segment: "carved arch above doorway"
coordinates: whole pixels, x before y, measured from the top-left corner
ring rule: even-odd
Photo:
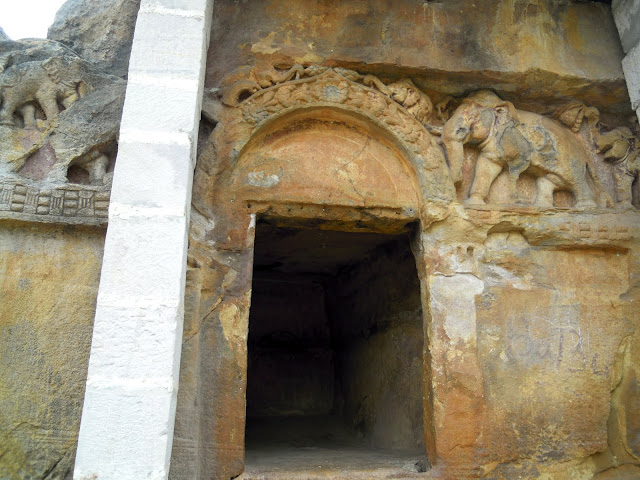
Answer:
[[[222,103],[218,112],[218,126],[208,140],[199,158],[195,187],[202,194],[193,196],[198,210],[204,211],[220,204],[220,196],[225,189],[232,189],[236,198],[244,186],[253,191],[246,200],[259,189],[273,191],[272,198],[281,198],[282,188],[275,186],[282,181],[283,167],[273,162],[267,151],[271,148],[290,150],[306,144],[308,151],[311,143],[299,141],[302,137],[318,139],[318,147],[328,151],[321,161],[331,161],[332,149],[343,150],[346,156],[346,144],[351,143],[356,154],[369,149],[369,160],[358,167],[362,181],[376,177],[372,170],[395,170],[381,174],[394,182],[394,186],[384,182],[378,186],[378,192],[388,193],[390,189],[405,190],[411,184],[417,198],[410,201],[405,194],[396,195],[394,208],[404,202],[408,210],[417,210],[411,217],[415,219],[422,217],[425,202],[448,203],[455,199],[455,189],[439,139],[425,128],[435,116],[430,100],[407,79],[387,86],[375,77],[340,68],[296,66],[286,72],[250,73],[223,88]],[[296,198],[294,203],[331,204],[331,200],[326,198],[306,199]],[[385,207],[385,201],[359,205],[357,199],[343,199],[337,202],[352,202],[354,206]],[[391,161],[377,161],[384,156],[397,158],[397,162]],[[356,190],[356,185],[343,185],[345,191]],[[256,150],[263,151],[262,158],[257,158]],[[377,193],[369,190],[368,195],[373,198]],[[407,100],[412,91],[416,96],[411,100]],[[299,161],[295,167],[305,170]],[[371,176],[362,170],[369,168]],[[321,173],[319,165],[315,173]],[[352,178],[344,180],[354,183]]]

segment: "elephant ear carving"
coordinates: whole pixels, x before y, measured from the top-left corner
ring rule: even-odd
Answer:
[[[503,120],[503,123],[513,122],[514,126],[520,125],[518,112],[512,103],[501,99],[500,97],[490,90],[480,90],[466,97],[462,103],[472,103],[480,107],[493,109],[498,117],[502,117],[496,121],[500,121]]]
[[[12,87],[20,83],[24,75],[24,69],[13,66],[5,70],[0,78],[0,87]]]
[[[64,71],[64,60],[60,57],[52,57],[43,62],[42,66],[48,75],[55,84],[57,84],[61,82]]]

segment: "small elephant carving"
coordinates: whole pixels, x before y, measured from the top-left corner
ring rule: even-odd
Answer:
[[[57,163],[48,174],[46,180],[53,183],[67,183],[69,179],[67,178],[70,167],[78,167],[89,174],[89,185],[106,185],[110,183],[112,178],[112,174],[108,174],[107,171],[110,162],[108,157],[103,151],[95,150],[75,160],[66,166],[64,163]]]
[[[454,182],[458,183],[462,180],[463,150],[464,145],[474,145],[479,151],[468,203],[484,204],[492,184],[504,168],[508,168],[510,180],[511,198],[518,201],[516,183],[521,174],[526,173],[536,178],[536,196],[534,204],[541,207],[553,207],[553,195],[555,190],[570,190],[575,196],[577,207],[596,206],[596,196],[588,180],[588,168],[592,168],[593,160],[586,148],[570,130],[550,119],[534,113],[518,110],[510,102],[504,101],[491,91],[479,91],[465,98],[442,129],[442,136]]]
[[[35,127],[35,103],[40,106],[48,122],[59,113],[59,103],[66,109],[81,97],[83,90],[82,86],[85,76],[85,70],[82,60],[64,57],[53,57],[43,61],[26,62],[8,68],[0,75],[0,98],[2,105],[0,112],[0,125],[14,126],[14,113],[20,112],[25,127]]]
[[[605,133],[599,134],[596,138],[596,144],[600,152],[604,155],[604,159],[612,164],[613,168],[613,172],[616,188],[616,200],[619,206],[624,207],[630,207],[633,202],[633,182],[640,178],[640,140],[628,127],[620,127]]]

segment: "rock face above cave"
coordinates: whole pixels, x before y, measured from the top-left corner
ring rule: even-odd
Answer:
[[[140,0],[69,0],[61,8],[56,15],[55,20],[48,33],[49,39],[58,41],[70,47],[82,57],[92,62],[101,70],[120,77],[126,77],[133,36]]]
[[[351,68],[367,73],[387,75],[401,69],[400,75],[410,75],[419,87],[444,92],[456,96],[483,88],[489,88],[510,99],[529,103],[560,104],[575,98],[599,108],[620,111],[628,110],[628,100],[621,65],[623,54],[618,35],[608,5],[598,2],[573,3],[548,0],[533,2],[490,0],[475,2],[463,0],[433,1],[398,0],[391,2],[352,1],[348,2],[314,2],[312,9],[306,2],[288,2],[273,0],[251,3],[251,8],[240,8],[238,0],[215,0],[206,84],[213,87],[229,70],[253,61],[264,61],[273,65],[286,65],[314,63]]]

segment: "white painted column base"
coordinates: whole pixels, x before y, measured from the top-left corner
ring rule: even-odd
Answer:
[[[188,227],[200,108],[213,0],[142,0],[135,31],[110,206],[108,226],[74,475],[75,480],[151,480],[167,478],[172,444],[181,349]]]

